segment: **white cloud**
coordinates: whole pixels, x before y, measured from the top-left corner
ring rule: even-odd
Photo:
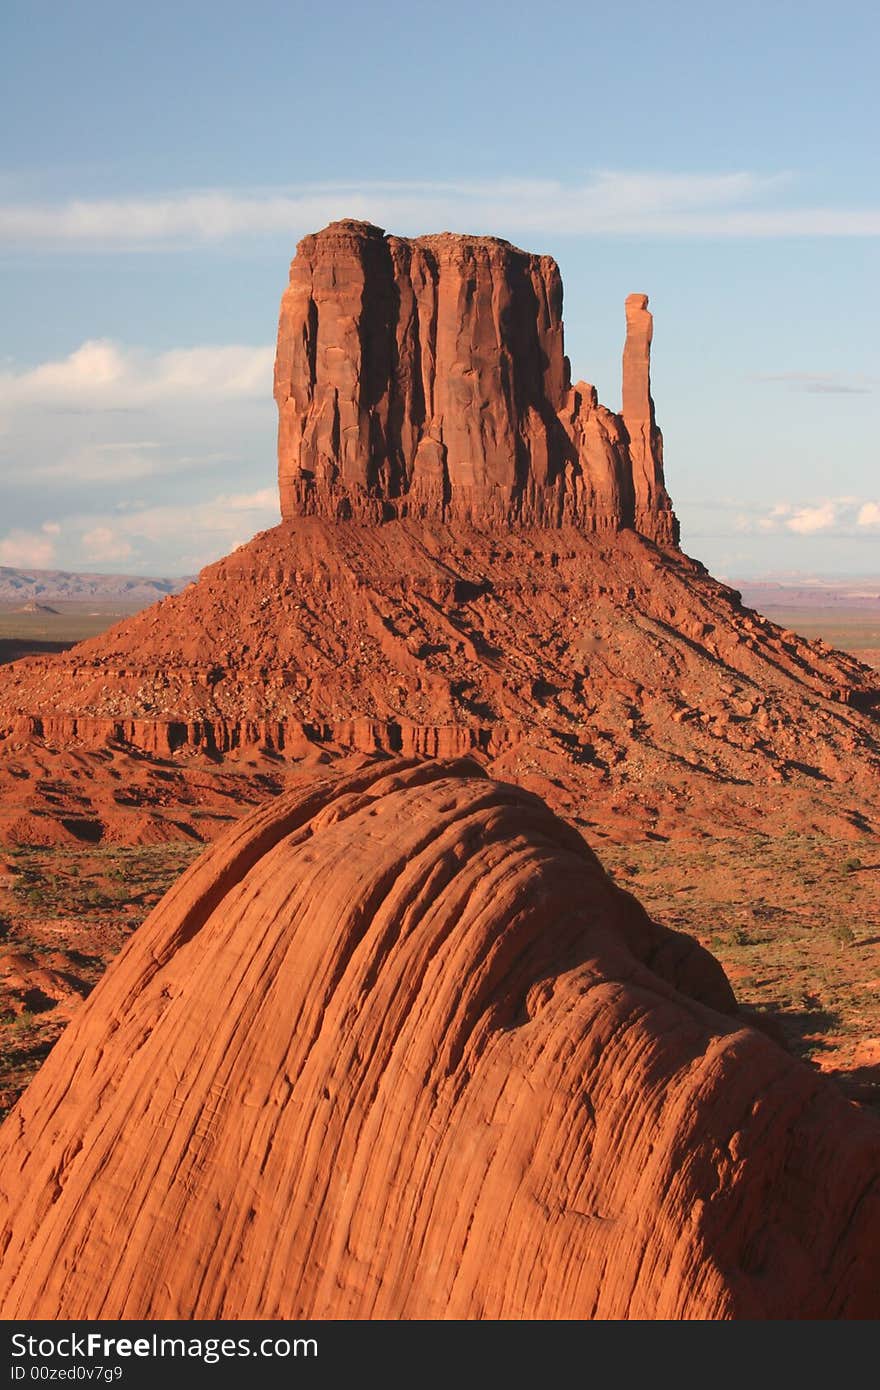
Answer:
[[[86,341],[63,359],[46,362],[24,371],[0,371],[0,408],[26,407],[116,410],[168,402],[267,398],[271,396],[274,348],[231,345],[174,349],[157,354],[104,339]],[[113,445],[142,451],[156,446],[148,442],[129,446]]]
[[[838,519],[838,510],[833,502],[829,501],[816,506],[808,506],[799,508],[790,516],[785,519],[784,524],[788,529],[799,534],[811,534],[817,531],[826,530],[834,526]]]
[[[211,499],[183,507],[169,504],[157,505],[127,512],[107,523],[118,536],[123,535],[153,542],[176,538],[182,543],[191,544],[194,535],[210,543],[216,538],[223,538],[227,548],[235,537],[240,537],[242,525],[252,525],[252,532],[276,524],[280,519],[277,488],[261,488],[251,493],[221,494]]]
[[[859,528],[880,527],[880,504],[875,501],[865,501],[849,495],[803,503],[781,502],[762,515],[751,516],[744,512],[738,517],[737,530],[770,534],[787,531],[803,537],[821,533],[842,537],[858,535]]]
[[[276,525],[280,519],[277,488],[267,487],[248,492],[219,494],[203,501],[184,505],[167,504],[134,506],[112,515],[96,513],[82,514],[65,523],[65,535],[71,538],[71,562],[74,566],[86,562],[105,564],[122,560],[135,561],[135,567],[179,573],[188,572],[221,557],[258,531]]]
[[[187,191],[160,197],[82,198],[58,204],[0,204],[0,242],[37,247],[149,248],[199,244],[260,235],[297,236],[342,217],[366,218],[404,233],[430,230],[493,231],[500,227],[510,234],[624,235],[701,238],[818,236],[863,237],[880,235],[880,208],[817,208],[779,205],[779,197],[792,185],[789,175],[760,175],[745,171],[720,174],[656,174],[622,171],[598,171],[576,184],[534,179],[469,182],[343,182],[274,189]]]
[[[0,564],[20,568],[44,568],[51,567],[55,559],[55,544],[45,533],[21,530],[13,530],[0,539]]]
[[[750,531],[756,526],[759,531],[766,532],[772,532],[778,530],[781,522],[792,513],[792,507],[786,503],[781,503],[774,506],[768,514],[755,519],[749,516],[740,515],[738,529]]]
[[[66,493],[75,488],[112,489],[121,499],[131,494],[139,480],[210,474],[212,488],[228,487],[231,479],[246,487],[259,463],[269,465],[274,450],[275,414],[272,399],[273,348],[224,345],[152,352],[106,340],[91,340],[64,357],[28,367],[5,363],[0,366],[0,470],[6,482],[30,490],[44,488],[47,482]],[[25,518],[7,516],[7,523],[31,524],[33,512]]]
[[[222,505],[225,510],[240,512],[244,511],[257,512],[265,511],[275,513],[279,510],[278,492],[275,486],[257,490],[252,493],[225,495],[217,499],[216,503],[211,505]]]
[[[247,492],[220,493],[202,501],[179,504],[133,504],[121,512],[83,512],[65,519],[63,529],[55,522],[44,522],[39,530],[15,530],[0,538],[0,564],[24,568],[66,567],[71,569],[114,568],[124,562],[127,572],[186,574],[225,555],[260,530],[276,525],[280,519],[276,487],[266,487]]]
[[[80,543],[83,556],[88,560],[98,563],[111,562],[129,558],[132,554],[132,545],[108,526],[98,526],[82,535]]]

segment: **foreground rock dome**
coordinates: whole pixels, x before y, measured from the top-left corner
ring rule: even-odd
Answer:
[[[579,835],[522,788],[487,779],[473,763],[397,763],[322,778],[281,796],[236,825],[171,889],[82,1007],[0,1132],[0,1313],[7,1318],[831,1318],[880,1314],[880,1127],[760,1033],[743,1026],[721,967],[691,939],[653,924],[632,897],[615,888]]]

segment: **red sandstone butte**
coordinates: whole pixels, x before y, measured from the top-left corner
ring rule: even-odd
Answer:
[[[303,240],[294,259],[280,311],[275,387],[279,413],[279,473],[282,515],[378,519],[406,516],[487,524],[576,525],[592,532],[634,528],[665,547],[678,543],[677,524],[663,482],[661,437],[654,421],[649,385],[650,318],[645,295],[628,299],[622,418],[599,406],[594,388],[581,382],[572,387],[563,340],[561,277],[552,257],[528,254],[497,238],[445,234],[409,239],[386,235],[372,224],[342,220]]]
[[[438,757],[475,753],[497,777],[527,784],[563,813],[618,839],[638,833],[685,837],[712,828],[796,829],[855,836],[880,827],[880,692],[876,673],[850,656],[768,623],[678,548],[650,389],[651,319],[644,294],[628,298],[621,416],[604,408],[588,383],[570,384],[562,336],[562,290],[556,263],[492,237],[429,236],[406,240],[349,220],[303,239],[281,305],[276,366],[282,522],[208,568],[187,588],[62,655],[25,659],[0,668],[0,843],[138,842],[208,834],[279,785],[282,758],[293,774],[316,759],[380,752]]]
[[[386,764],[320,780],[275,799],[238,823],[173,886],[82,1006],[0,1132],[0,1315],[6,1318],[712,1319],[868,1317],[880,1314],[880,1129],[825,1081],[740,1020],[722,968],[692,939],[652,923],[635,900],[612,883],[579,835],[523,788],[490,780],[466,761]]]

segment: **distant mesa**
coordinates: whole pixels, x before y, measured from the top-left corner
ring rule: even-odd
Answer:
[[[86,601],[90,599],[104,602],[151,603],[169,594],[176,593],[191,582],[191,577],[172,579],[40,569],[24,569],[0,565],[0,604],[21,603],[22,599],[43,604],[61,600],[68,601]]]
[[[20,613],[52,615],[58,615],[59,609],[33,599],[22,605],[13,611]]]
[[[279,410],[279,478],[283,519],[305,515],[376,520],[412,517],[490,525],[575,526],[600,533],[630,528],[665,547],[678,544],[678,527],[663,480],[662,438],[655,420],[649,377],[652,319],[646,294],[633,294],[626,301],[627,334],[623,362],[623,413],[618,416],[599,404],[593,385],[572,382],[563,340],[561,277],[554,259],[527,253],[498,238],[443,234],[410,239],[390,236],[368,223],[347,220],[333,224],[300,242],[281,305],[274,391]]]
[[[174,885],[80,1009],[0,1132],[0,1314],[8,1318],[703,1319],[876,1317],[880,1312],[880,1129],[825,1081],[740,1020],[721,968],[694,940],[652,923],[634,899],[614,886],[580,836],[523,788],[487,779],[472,762],[374,765],[343,778],[330,774],[272,801],[236,825]]]

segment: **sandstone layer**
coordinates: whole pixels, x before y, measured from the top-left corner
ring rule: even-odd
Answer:
[[[499,239],[445,234],[411,240],[387,235],[372,224],[343,220],[301,241],[281,304],[274,391],[279,410],[279,477],[283,518],[305,515],[375,520],[406,516],[489,525],[575,525],[600,533],[630,527],[664,546],[677,544],[678,528],[663,481],[662,442],[650,397],[649,372],[651,321],[646,295],[631,295],[627,305],[623,416],[617,416],[599,404],[593,387],[581,381],[572,387],[563,339],[561,275],[553,258],[526,253]]]
[[[612,885],[579,835],[522,788],[486,780],[473,764],[403,764],[315,782],[242,820],[174,885],[85,1003],[0,1132],[0,1311],[5,1318],[741,1318],[868,1317],[880,1314],[880,1128],[761,1034],[742,1026],[721,967],[692,940],[652,924],[635,900]]]
[[[126,842],[190,833],[205,836],[314,759],[349,754],[477,755],[498,775],[529,785],[563,813],[615,838],[649,834],[676,836],[772,827],[856,836],[880,825],[880,737],[877,671],[761,618],[681,552],[661,550],[629,530],[604,540],[577,528],[518,528],[503,533],[408,519],[374,526],[299,517],[264,534],[204,572],[197,584],[59,657],[23,660],[0,671],[0,840],[105,839]]]

